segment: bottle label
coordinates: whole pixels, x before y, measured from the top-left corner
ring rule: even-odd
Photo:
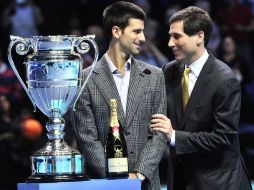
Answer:
[[[111,173],[116,172],[116,173],[123,172],[128,172],[128,162],[126,157],[124,158],[109,158],[108,161],[108,170],[110,173],[113,172]]]

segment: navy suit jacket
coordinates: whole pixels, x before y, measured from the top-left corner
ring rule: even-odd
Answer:
[[[208,59],[201,71],[198,77],[184,112],[182,108],[181,81],[184,65],[176,61],[172,61],[164,66],[163,69],[166,83],[168,116],[171,120],[173,128],[176,130],[175,137],[175,147],[170,146],[171,152],[169,159],[169,172],[168,189],[173,190],[175,180],[181,181],[187,190],[224,190],[228,189],[235,190],[251,190],[251,184],[244,163],[240,154],[240,150],[238,136],[238,126],[241,102],[241,97],[240,84],[231,70],[228,66],[210,54]],[[176,179],[174,175],[176,171],[181,173],[182,179]]]

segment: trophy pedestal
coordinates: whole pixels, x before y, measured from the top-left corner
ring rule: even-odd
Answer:
[[[64,190],[74,190],[72,189],[79,190],[83,189],[94,190],[120,190],[118,189],[125,190],[141,190],[141,183],[139,179],[116,179],[112,180],[102,179],[91,179],[93,180],[85,181],[68,182],[48,183],[18,183],[18,190],[59,190],[57,189]]]
[[[40,182],[45,183],[54,182],[73,181],[88,180],[84,173],[84,165],[83,167],[84,160],[82,155],[78,151],[73,149],[66,144],[64,140],[52,140],[47,143],[45,147],[37,151],[31,156],[32,168],[32,175],[25,181],[28,183],[36,183]]]

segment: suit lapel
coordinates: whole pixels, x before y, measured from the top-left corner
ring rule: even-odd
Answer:
[[[106,60],[103,56],[100,61],[97,64],[95,69],[94,70],[94,75],[93,80],[98,89],[104,98],[106,102],[108,105],[109,107],[110,100],[111,98],[115,98],[117,100],[118,106],[117,106],[119,121],[122,127],[124,128],[125,126],[125,116],[121,102],[121,101],[116,85],[114,79],[107,62],[106,61]]]
[[[176,113],[178,124],[180,124],[182,120],[183,112],[182,94],[181,87],[181,81],[183,73],[184,68],[184,64],[180,64],[177,71],[176,76],[176,82],[175,80],[176,84],[177,82],[175,91],[174,96],[175,96],[174,99],[176,100],[175,103],[175,107]],[[180,128],[181,130],[181,125],[178,125]]]
[[[144,71],[147,69],[145,65],[139,62],[132,58],[131,71],[130,81],[129,85],[128,94],[127,107],[126,111],[127,115],[126,122],[126,126],[129,126],[132,119],[134,115],[139,104],[140,100],[143,96],[142,96],[144,92],[146,84],[148,81],[145,76],[143,72]]]
[[[183,117],[182,123],[182,127],[183,127],[189,115],[195,107],[195,106],[197,102],[202,96],[201,96],[202,94],[205,90],[205,88],[208,88],[208,84],[210,80],[209,74],[210,75],[212,71],[213,62],[212,64],[212,62],[213,56],[209,55],[209,57],[207,61],[203,67],[198,77],[192,92],[185,110]]]

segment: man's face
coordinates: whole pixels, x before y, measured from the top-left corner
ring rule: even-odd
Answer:
[[[144,41],[145,43],[144,28],[144,23],[142,20],[136,19],[130,19],[129,22],[128,26],[122,31],[122,34],[119,39],[120,45],[121,50],[125,53],[127,54],[131,54],[135,55],[139,53],[140,51],[141,45]]]
[[[198,36],[198,33],[197,35],[189,36],[183,31],[183,21],[175,21],[177,22],[173,22],[170,26],[169,35],[170,35],[170,39],[168,43],[168,45],[172,50],[175,56],[175,59],[180,62],[182,62],[186,64],[189,64],[193,62],[197,59],[197,54],[199,50],[198,43],[199,45],[200,40]]]

